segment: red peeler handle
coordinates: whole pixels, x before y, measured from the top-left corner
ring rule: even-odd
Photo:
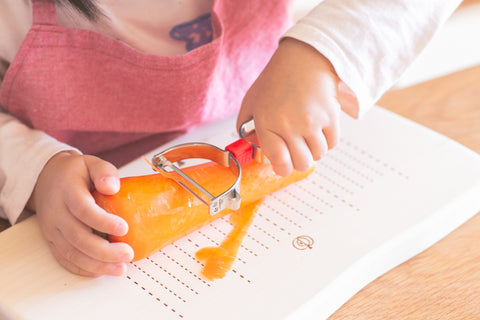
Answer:
[[[254,120],[250,119],[242,124],[239,129],[240,139],[228,145],[225,149],[231,153],[236,159],[239,163],[241,167],[248,165],[253,160],[262,163],[267,161],[263,156],[259,146],[257,145]]]
[[[243,167],[249,164],[254,158],[254,148],[247,140],[243,139],[238,139],[238,140],[232,143],[225,147],[225,150],[229,151],[236,158],[239,163],[241,167]]]

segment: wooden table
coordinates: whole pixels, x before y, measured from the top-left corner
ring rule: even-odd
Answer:
[[[9,222],[7,220],[1,219],[0,220],[0,232],[4,230],[10,226]]]
[[[344,319],[480,319],[480,213],[438,243],[422,253],[390,271],[369,284],[339,309],[329,320]],[[480,154],[480,66],[472,68],[401,90],[388,92],[380,101],[379,105],[452,138]]]

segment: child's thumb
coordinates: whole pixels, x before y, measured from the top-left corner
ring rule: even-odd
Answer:
[[[116,193],[120,190],[120,180],[118,175],[118,171],[116,167],[110,163],[99,158],[92,156],[87,156],[86,161],[90,176],[91,180],[94,185],[96,190],[101,193],[107,195],[112,195]]]

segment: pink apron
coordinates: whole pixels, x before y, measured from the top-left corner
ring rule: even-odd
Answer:
[[[213,40],[181,56],[160,56],[141,52],[119,41],[92,31],[69,28],[57,25],[55,0],[32,0],[33,14],[33,24],[15,58],[6,73],[0,92],[0,104],[8,111],[30,127],[44,131],[59,140],[78,148],[85,153],[98,155],[119,165],[178,135],[187,131],[198,124],[223,118],[238,111],[245,93],[266,64],[276,48],[280,37],[289,25],[289,0],[266,1],[252,0],[215,0],[212,9]]]

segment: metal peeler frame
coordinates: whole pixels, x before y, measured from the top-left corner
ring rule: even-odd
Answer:
[[[260,162],[264,160],[259,146],[245,139],[255,133],[255,128],[253,119],[242,124],[239,131],[240,139],[229,145],[224,150],[210,144],[204,143],[188,143],[175,146],[161,152],[153,156],[152,160],[152,164],[168,177],[174,180],[208,207],[210,215],[214,215],[227,208],[234,210],[239,209],[241,201],[240,191],[241,171],[241,167],[254,160]],[[225,191],[218,196],[214,196],[207,190],[186,174],[178,167],[173,162],[195,158],[211,160],[229,169],[236,177],[235,182]],[[177,175],[173,174],[174,171]]]

